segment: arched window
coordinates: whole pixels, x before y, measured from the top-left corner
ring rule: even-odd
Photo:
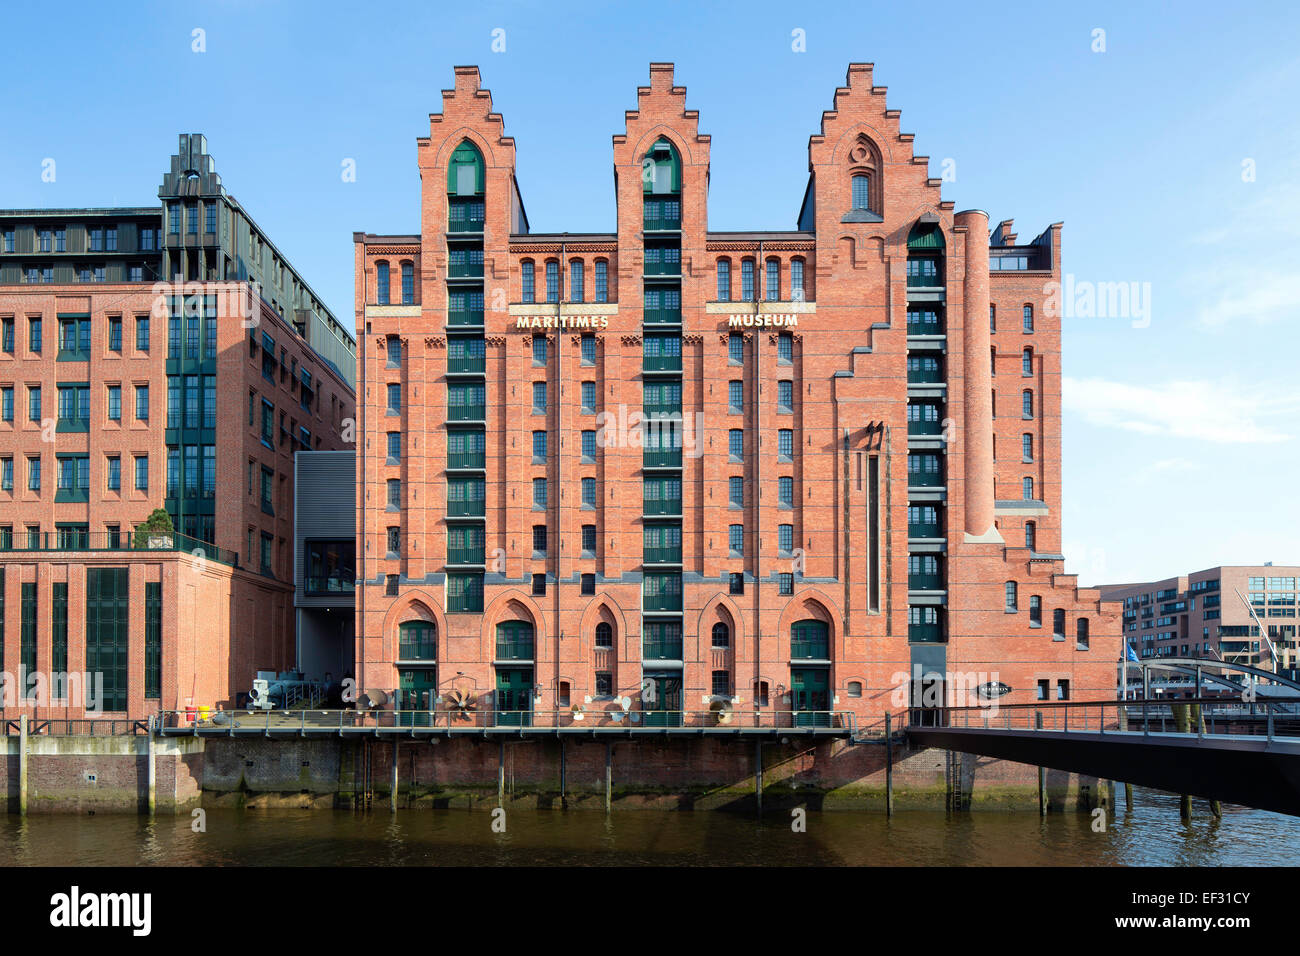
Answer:
[[[1025,547],[1031,551],[1036,550],[1036,522],[1032,521],[1027,521],[1025,525]]]
[[[581,303],[585,301],[584,278],[584,264],[581,259],[570,260],[570,302]]]
[[[731,264],[729,259],[723,258],[717,261],[717,301],[726,302],[731,300]]]
[[[991,357],[991,374],[996,375],[996,348],[995,346],[990,349]]]
[[[650,194],[676,194],[681,192],[681,167],[676,151],[670,142],[664,137],[657,141],[643,160],[642,174],[643,182],[643,192]]]
[[[1007,581],[1005,584],[1005,609],[1009,612],[1014,612],[1018,610],[1017,585],[1015,581]]]
[[[713,625],[712,632],[712,647],[717,648],[726,648],[730,646],[730,639],[729,628],[727,624],[723,622],[718,622]]]
[[[847,696],[851,698],[861,698],[863,687],[862,683],[858,681],[849,681],[847,685]]]
[[[1033,394],[1032,390],[1027,389],[1022,392],[1022,417],[1026,419],[1032,419],[1034,414]]]
[[[765,265],[766,271],[766,288],[765,300],[770,301],[780,301],[780,261],[775,258],[768,258]]]
[[[909,287],[935,288],[943,286],[943,274],[940,268],[946,247],[942,230],[938,221],[918,221],[911,230],[908,237],[908,256],[906,264],[907,283]]]
[[[1041,597],[1033,594],[1030,598],[1029,614],[1031,627],[1041,627],[1042,617],[1041,619],[1042,610]]]
[[[483,195],[485,191],[485,180],[483,159],[477,148],[468,141],[463,141],[453,153],[448,166],[448,193],[455,196],[472,196]]]
[[[1022,311],[1023,323],[1023,332],[1034,332],[1034,319],[1033,306],[1030,304],[1025,304]]]
[[[608,303],[608,261],[604,259],[597,259],[594,264],[595,302],[600,303]]]
[[[601,621],[597,625],[595,631],[595,647],[609,648],[613,646],[612,627],[608,622]]]
[[[534,643],[533,637],[534,631],[531,623],[523,621],[514,620],[498,623],[496,631],[496,656],[498,660],[532,660]]]
[[[375,262],[376,276],[376,298],[377,304],[384,305],[389,304],[390,292],[390,274],[389,263],[383,259]]]
[[[436,627],[432,622],[421,620],[402,622],[399,626],[399,640],[398,659],[403,661],[414,660],[427,661],[436,659]]]
[[[1082,617],[1076,620],[1076,644],[1078,648],[1085,649],[1089,646],[1089,626],[1088,619]]]
[[[401,266],[402,298],[402,304],[407,305],[414,304],[414,269],[412,261],[402,261]]]
[[[871,211],[871,184],[869,174],[862,173],[852,176],[851,186],[852,196],[852,210],[860,210]]]
[[[812,619],[806,619],[794,623],[791,628],[791,659],[829,659],[829,632],[827,624],[823,621]]]
[[[530,259],[526,259],[521,262],[521,301],[526,304],[535,303],[535,271],[534,262]]]
[[[1033,352],[1032,348],[1025,348],[1022,352],[1022,375],[1030,377],[1033,373]]]

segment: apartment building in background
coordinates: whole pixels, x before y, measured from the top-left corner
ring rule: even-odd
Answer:
[[[298,450],[340,449],[345,423],[354,416],[354,340],[223,187],[202,135],[187,134],[171,158],[155,208],[0,210],[0,648],[7,673],[98,673],[103,675],[105,712],[136,717],[163,709],[232,704],[258,671],[294,668],[293,457]],[[169,512],[176,534],[136,541],[135,528],[158,507]],[[67,695],[36,711],[41,716],[78,718],[83,710]]]
[[[502,723],[540,723],[618,709],[647,724],[693,724],[717,703],[770,726],[873,720],[902,704],[974,699],[949,692],[973,679],[1006,702],[1114,697],[1120,611],[1064,571],[1061,549],[1060,317],[1051,307],[1051,284],[1061,278],[1061,224],[1020,243],[1008,219],[992,231],[981,210],[954,211],[866,64],[853,64],[808,146],[809,176],[790,228],[728,233],[708,227],[711,142],[668,64],[656,63],[613,143],[616,228],[609,233],[533,232],[523,205],[514,143],[474,67],[461,67],[417,147],[421,183],[417,232],[354,235],[359,362],[356,657],[360,687],[387,691],[402,710],[476,709]],[[532,168],[563,175],[553,159],[537,155]],[[574,202],[599,201],[576,182]]]

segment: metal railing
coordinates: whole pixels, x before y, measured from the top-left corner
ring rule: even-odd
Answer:
[[[208,542],[175,532],[157,532],[148,534],[147,539],[137,545],[134,531],[107,532],[71,531],[66,530],[15,535],[0,550],[24,552],[37,551],[135,552],[144,551],[182,551],[234,567],[239,567],[238,555]]]
[[[155,719],[162,733],[178,734],[265,733],[298,734],[411,729],[448,730],[483,730],[493,728],[553,731],[557,729],[662,732],[669,729],[727,732],[748,729],[785,730],[831,730],[857,736],[857,717],[849,711],[731,710],[720,713],[712,710],[625,710],[612,700],[557,710],[496,710],[490,706],[466,709],[440,707],[426,710],[327,710],[310,708],[265,711],[245,710],[218,711],[201,720],[184,711],[162,711]]]
[[[141,720],[122,717],[66,719],[36,719],[29,715],[28,736],[131,736],[148,734],[151,720]],[[18,736],[20,732],[20,720],[11,712],[0,711],[0,736]]]
[[[339,576],[319,577],[308,576],[304,580],[304,592],[309,595],[321,595],[337,593],[344,594],[352,594],[355,589],[355,581],[353,576],[343,577]]]
[[[908,711],[908,726],[1001,730],[1038,730],[1060,732],[1149,734],[1153,733],[1198,736],[1231,735],[1300,737],[1300,700],[1272,701],[1244,701],[1237,697],[1083,701],[934,708],[914,708]]]

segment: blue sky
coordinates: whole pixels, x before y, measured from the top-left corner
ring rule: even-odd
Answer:
[[[793,228],[807,173],[807,143],[851,61],[868,61],[937,177],[946,158],[956,165],[944,198],[1015,220],[1019,236],[1030,239],[1052,221],[1064,220],[1064,268],[1082,283],[1136,283],[1150,290],[1150,318],[1065,318],[1064,514],[1067,566],[1086,582],[1151,579],[1222,563],[1300,563],[1300,378],[1295,373],[1300,331],[1295,280],[1300,255],[1299,15],[1294,4],[1254,3],[1236,12],[1211,3],[1048,4],[698,4],[471,4],[463,14],[444,4],[225,2],[61,5],[57,48],[51,48],[49,12],[30,4],[6,13],[6,115],[0,147],[0,207],[152,204],[178,132],[203,131],[225,182],[340,318],[352,320],[352,231],[415,232],[419,225],[415,145],[458,64],[477,63],[518,149],[519,178],[534,231],[614,228],[611,142],[654,60],[672,60],[713,146],[709,222],[714,229]],[[57,161],[55,182],[40,179],[46,157]],[[356,160],[356,182],[341,180],[345,159]],[[504,30],[505,52],[491,50],[497,28]],[[803,30],[806,51],[792,50],[794,30]],[[194,52],[193,30],[203,29],[204,52]]]

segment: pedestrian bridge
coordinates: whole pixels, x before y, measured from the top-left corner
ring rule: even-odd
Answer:
[[[911,743],[1018,762],[1300,816],[1300,701],[1243,701],[1238,698],[1201,698],[1175,701],[1164,699],[1050,703],[909,710],[906,734]]]

